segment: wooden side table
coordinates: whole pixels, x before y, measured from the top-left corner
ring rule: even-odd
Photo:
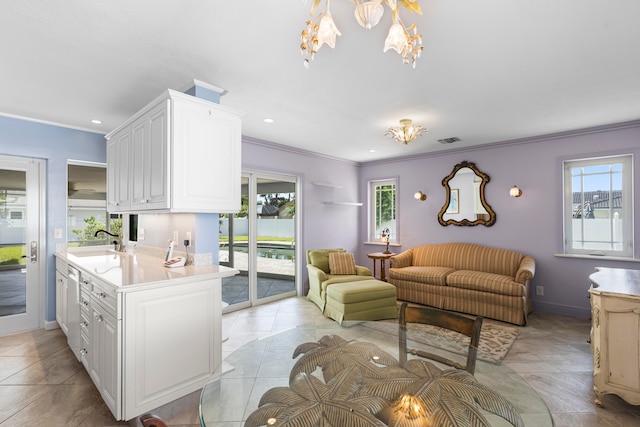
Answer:
[[[366,256],[373,260],[373,276],[376,277],[376,260],[380,260],[380,280],[387,282],[386,281],[386,260],[393,256],[397,253],[392,253],[386,254],[382,252],[377,252],[375,253],[371,253]]]

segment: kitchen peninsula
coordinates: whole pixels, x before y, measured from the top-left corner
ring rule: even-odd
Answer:
[[[56,253],[56,266],[59,273],[73,266],[81,273],[76,287],[61,273],[56,283],[66,292],[57,291],[59,315],[66,320],[70,345],[75,328],[79,328],[79,344],[74,352],[85,367],[116,419],[129,420],[201,388],[220,375],[222,361],[221,350],[222,333],[221,328],[221,278],[238,274],[236,270],[216,265],[193,265],[175,268],[163,267],[163,259],[139,254],[119,252],[104,248],[80,248]],[[71,319],[76,312],[78,320]]]

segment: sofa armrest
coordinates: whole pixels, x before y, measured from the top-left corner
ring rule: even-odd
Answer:
[[[409,249],[397,255],[390,257],[390,268],[399,268],[408,267],[412,265],[412,255],[413,249]]]
[[[321,286],[322,282],[326,281],[328,277],[326,273],[321,269],[310,264],[307,264],[308,275],[309,279],[309,286],[311,291],[312,289],[315,294],[320,295],[321,293]]]
[[[525,256],[522,260],[518,270],[516,273],[515,278],[516,282],[524,284],[532,278],[534,277],[535,273],[535,260],[530,256]]]
[[[372,274],[369,268],[362,266],[360,266],[356,265],[356,274],[359,276],[372,276]]]

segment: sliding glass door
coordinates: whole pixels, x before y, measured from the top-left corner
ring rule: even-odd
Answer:
[[[229,305],[228,311],[296,295],[296,181],[296,177],[261,173],[245,173],[242,178],[242,207],[239,213],[232,215],[222,215],[220,221],[220,264],[238,269],[240,274],[232,278],[223,279],[222,300]]]

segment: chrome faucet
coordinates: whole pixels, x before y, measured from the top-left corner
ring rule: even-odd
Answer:
[[[113,237],[116,237],[118,239],[113,241],[114,246],[114,250],[118,252],[126,252],[126,248],[124,244],[123,243],[123,234],[115,234],[111,233],[106,230],[97,230],[94,235],[94,237],[97,237],[98,233],[102,232],[109,235]]]

